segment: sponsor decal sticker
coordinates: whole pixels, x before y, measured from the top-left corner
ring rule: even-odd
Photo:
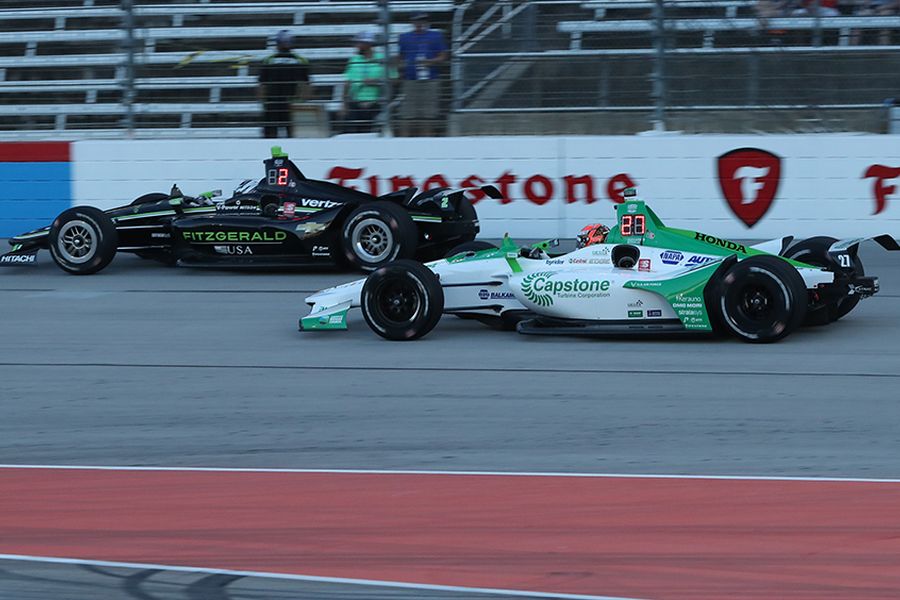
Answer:
[[[634,308],[638,308],[642,307],[644,303],[643,300],[639,299],[634,302],[629,303],[627,307]]]
[[[628,313],[628,318],[642,318],[643,316],[643,310],[629,310]]]
[[[695,239],[703,242],[707,244],[724,248],[728,250],[743,253],[747,252],[746,247],[740,244],[698,232],[695,232]]]
[[[567,261],[571,264],[587,264],[587,259],[583,258],[571,258]]]
[[[662,310],[658,309],[647,310],[647,317],[661,317],[662,315]]]
[[[506,291],[498,292],[490,291],[486,289],[481,289],[478,294],[480,299],[485,300],[511,300],[516,298],[513,293]]]
[[[286,217],[292,217],[295,215],[296,207],[296,202],[285,202],[283,205],[283,215]]]
[[[664,264],[671,265],[677,265],[682,261],[684,257],[683,253],[678,251],[668,250],[661,253],[661,259]]]
[[[269,232],[225,231],[186,231],[181,233],[185,241],[193,243],[211,243],[232,242],[239,243],[243,242],[250,243],[276,243],[284,241],[288,237],[286,233],[281,231]]]
[[[319,233],[327,228],[327,223],[309,222],[304,222],[299,224],[295,226],[295,231],[303,233],[307,235],[307,236]]]
[[[312,199],[305,198],[300,200],[301,207],[324,209],[326,209],[341,205],[341,203],[333,201],[328,200]]]
[[[638,271],[648,272],[651,271],[651,259],[647,258],[643,258],[638,260]]]
[[[575,279],[559,281],[554,279],[558,274],[554,272],[538,272],[527,275],[522,281],[522,291],[528,301],[542,307],[552,306],[556,298],[580,298],[603,297],[609,296],[608,291],[611,285],[608,280],[589,280]]]
[[[36,263],[36,254],[26,254],[22,255],[5,255],[0,258],[0,264],[9,265],[34,264]]]
[[[689,258],[686,263],[687,266],[697,266],[706,264],[715,261],[716,259],[711,257],[699,255],[694,255]]]
[[[215,208],[216,212],[229,213],[252,214],[261,214],[261,208],[256,204],[243,205],[241,200],[237,200],[232,204],[217,204]]]
[[[218,246],[214,246],[214,249],[217,253],[229,255],[252,255],[253,253],[250,246],[230,245],[220,245]]]

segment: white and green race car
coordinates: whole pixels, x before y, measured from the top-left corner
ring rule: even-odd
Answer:
[[[444,259],[424,264],[408,260],[395,261],[374,271],[367,278],[318,292],[305,300],[313,310],[299,321],[302,331],[346,329],[348,310],[360,306],[366,322],[378,335],[391,340],[413,340],[428,334],[445,314],[478,320],[501,329],[516,329],[523,334],[639,335],[671,333],[726,332],[748,342],[776,342],[803,324],[825,324],[839,319],[855,307],[860,299],[878,293],[878,279],[866,276],[857,252],[860,242],[871,238],[890,251],[900,247],[890,235],[842,240],[825,237],[810,238],[791,245],[791,236],[750,246],[698,232],[666,227],[651,209],[628,190],[625,202],[617,206],[617,225],[610,229],[597,225],[574,252],[551,256],[554,241],[521,248],[506,237],[499,248],[477,241],[462,245]]]

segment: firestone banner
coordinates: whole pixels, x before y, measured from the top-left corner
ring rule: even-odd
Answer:
[[[571,237],[586,223],[614,221],[614,208],[626,187],[633,187],[670,226],[708,231],[724,237],[756,239],[792,234],[796,236],[827,235],[842,237],[887,233],[900,236],[900,140],[896,135],[821,135],[769,136],[679,136],[485,137],[435,139],[382,139],[343,137],[321,140],[277,140],[305,174],[380,195],[412,184],[420,187],[496,185],[504,194],[503,201],[473,194],[485,237],[499,237],[505,233],[524,238]],[[106,208],[125,203],[144,193],[169,190],[174,182],[188,195],[220,188],[227,194],[243,180],[262,177],[262,162],[273,142],[266,140],[176,140],[168,141],[87,141],[73,143],[73,193],[76,203]]]

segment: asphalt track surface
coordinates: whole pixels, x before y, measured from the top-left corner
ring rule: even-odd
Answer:
[[[715,339],[606,340],[523,336],[492,331],[478,324],[446,317],[426,339],[413,343],[389,343],[374,335],[356,312],[347,332],[298,333],[296,320],[307,311],[302,298],[312,292],[356,277],[327,271],[262,273],[172,269],[123,255],[99,276],[75,277],[62,273],[43,252],[39,267],[0,269],[0,464],[173,466],[531,472],[900,478],[900,414],[897,387],[900,376],[900,257],[866,246],[861,254],[869,272],[880,277],[883,290],[836,325],[800,331],[779,344],[760,346]],[[224,580],[213,575],[161,574],[145,579],[140,569],[101,576],[82,566],[0,563],[0,598],[59,597],[86,598],[217,598],[203,587]],[[377,589],[356,590],[244,579],[218,588],[228,598],[329,596],[379,597]],[[159,587],[147,596],[123,592],[123,580]],[[55,584],[71,591],[69,596],[53,593]],[[393,589],[384,597],[405,597]]]

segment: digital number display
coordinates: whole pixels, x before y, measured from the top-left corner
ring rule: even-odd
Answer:
[[[621,235],[626,236],[643,236],[646,231],[645,215],[637,215],[623,215],[621,221]]]
[[[276,169],[270,169],[267,174],[267,183],[270,185],[284,186],[288,185],[289,177],[289,172],[287,168],[280,168]]]

